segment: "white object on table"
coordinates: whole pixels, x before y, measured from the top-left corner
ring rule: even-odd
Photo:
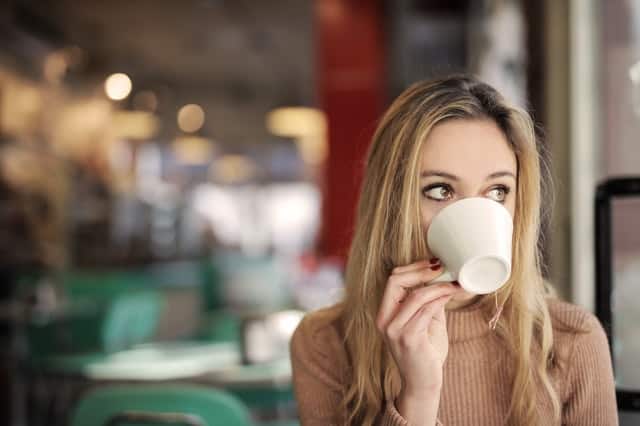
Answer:
[[[207,344],[191,343],[156,343],[143,345],[130,350],[122,351],[109,356],[105,359],[88,365],[85,369],[85,374],[88,378],[100,380],[134,380],[155,381],[180,379],[198,376],[203,374],[237,365],[241,362],[241,355],[237,343],[211,343]]]

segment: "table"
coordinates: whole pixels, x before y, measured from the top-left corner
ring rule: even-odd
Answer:
[[[57,413],[68,411],[79,394],[78,389],[85,389],[107,383],[161,383],[190,382],[225,389],[236,396],[248,405],[257,420],[295,419],[295,402],[293,396],[291,364],[288,358],[262,364],[241,365],[241,349],[237,343],[227,342],[166,342],[137,345],[133,348],[106,355],[100,354],[72,355],[51,357],[41,366],[50,378],[57,380],[51,405],[64,407],[56,409]]]

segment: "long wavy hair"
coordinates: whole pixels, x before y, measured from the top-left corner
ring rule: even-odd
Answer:
[[[372,424],[386,400],[394,398],[399,392],[401,383],[397,368],[380,332],[376,329],[375,322],[389,273],[395,266],[408,264],[425,258],[428,254],[425,234],[421,223],[419,170],[421,152],[428,135],[435,126],[448,120],[482,119],[494,121],[505,135],[517,159],[517,186],[514,219],[512,274],[509,280],[497,293],[499,300],[504,302],[504,309],[494,331],[503,340],[514,360],[514,375],[507,424],[532,425],[548,423],[549,419],[539,419],[535,409],[538,389],[542,386],[552,404],[556,418],[560,418],[560,401],[551,381],[549,370],[552,359],[552,324],[545,297],[555,294],[541,274],[540,236],[541,222],[545,215],[541,208],[541,198],[549,177],[548,169],[536,137],[532,120],[526,112],[510,104],[492,87],[470,76],[454,76],[438,80],[414,84],[397,98],[382,117],[369,148],[357,212],[356,225],[346,267],[346,295],[341,309],[345,327],[345,343],[353,366],[352,375],[344,403],[350,414],[349,424]],[[482,296],[481,307],[491,316],[496,307],[492,297]]]

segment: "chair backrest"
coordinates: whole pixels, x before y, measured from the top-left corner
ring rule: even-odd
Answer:
[[[114,419],[124,418],[123,414],[132,415],[137,421],[128,420],[121,425],[167,425],[167,421],[148,421],[155,414],[167,413],[169,418],[184,415],[199,422],[204,426],[252,426],[252,422],[247,407],[237,399],[223,390],[191,385],[111,385],[94,389],[81,398],[73,413],[71,426],[102,426],[113,425]],[[171,422],[171,424],[192,424],[178,419]]]
[[[126,349],[133,345],[145,342],[151,339],[156,331],[163,305],[163,300],[158,290],[147,289],[149,290],[137,290],[115,296],[109,305],[101,330],[102,342],[102,349],[108,352]]]

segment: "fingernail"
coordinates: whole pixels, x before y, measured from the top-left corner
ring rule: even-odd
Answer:
[[[431,265],[438,263],[440,260],[437,258],[434,258],[430,259],[430,264],[433,264]]]
[[[438,265],[431,266],[430,269],[434,271],[435,271],[441,268],[441,265],[438,264]]]

